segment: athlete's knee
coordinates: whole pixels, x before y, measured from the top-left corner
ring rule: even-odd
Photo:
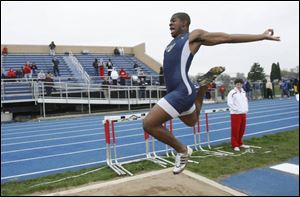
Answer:
[[[192,127],[196,125],[196,121],[186,121],[188,122],[184,122],[188,127]]]
[[[191,127],[195,126],[197,122],[197,118],[193,116],[188,116],[190,117],[181,118],[181,119],[184,123],[186,125],[189,127]]]

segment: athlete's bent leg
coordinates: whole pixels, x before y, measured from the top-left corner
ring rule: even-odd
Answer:
[[[167,144],[176,150],[177,153],[183,153],[187,152],[187,147],[177,140],[174,135],[162,126],[163,123],[173,118],[158,105],[156,104],[145,118],[143,121],[143,129],[155,138],[164,143]]]

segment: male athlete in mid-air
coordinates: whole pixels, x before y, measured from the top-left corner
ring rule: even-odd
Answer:
[[[164,54],[164,59],[163,64],[166,88],[167,88],[167,95],[158,101],[158,102],[150,111],[143,121],[144,130],[157,139],[162,142],[169,145],[176,150],[177,154],[175,160],[175,165],[173,173],[177,174],[183,171],[193,150],[189,147],[184,145],[162,126],[163,123],[171,119],[178,117],[188,126],[194,126],[200,113],[204,95],[207,89],[207,84],[211,82],[226,69],[223,67],[215,67],[209,70],[200,80],[200,87],[197,93],[194,86],[188,78],[188,73],[192,60],[194,56],[202,45],[206,46],[210,46],[227,43],[236,43],[251,42],[265,40],[280,41],[279,37],[273,36],[273,29],[267,29],[264,33],[252,35],[248,34],[230,34],[219,32],[208,32],[199,28],[189,33],[190,18],[188,14],[184,13],[175,13],[171,18],[169,26],[173,39],[170,44],[166,47]]]

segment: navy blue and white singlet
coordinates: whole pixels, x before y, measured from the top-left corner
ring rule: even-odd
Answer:
[[[172,40],[170,44],[166,48],[164,54],[164,58],[163,65],[165,80],[167,91],[167,95],[159,100],[157,104],[165,110],[168,114],[174,118],[182,115],[186,115],[191,113],[196,109],[194,104],[196,96],[196,91],[194,86],[191,82],[188,77],[188,73],[193,57],[190,51],[189,44],[189,34],[188,32],[179,36]]]

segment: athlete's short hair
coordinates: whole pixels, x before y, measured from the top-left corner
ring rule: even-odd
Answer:
[[[178,18],[183,21],[187,21],[188,27],[190,25],[191,21],[191,20],[188,14],[183,12],[180,12],[173,14],[172,18],[175,17],[173,18]]]

